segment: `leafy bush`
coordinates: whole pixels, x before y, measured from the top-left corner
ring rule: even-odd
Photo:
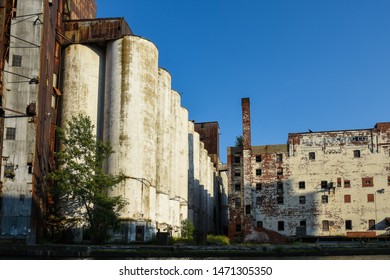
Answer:
[[[223,235],[207,235],[207,243],[212,243],[222,245],[229,245],[230,243],[230,241],[228,237]]]

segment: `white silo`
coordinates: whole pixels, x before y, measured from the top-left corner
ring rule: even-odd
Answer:
[[[157,138],[157,151],[156,182],[156,221],[158,224],[158,229],[162,231],[166,231],[170,222],[170,189],[172,186],[172,179],[170,160],[171,153],[173,148],[171,144],[171,108],[172,104],[171,95],[171,75],[164,69],[160,68],[159,71],[158,96],[158,111],[157,115],[158,119],[157,125],[158,129]]]
[[[129,203],[121,213],[121,218],[126,221],[128,226],[124,237],[125,241],[150,240],[155,232],[156,178],[157,126],[157,111],[158,100],[157,95],[158,79],[158,50],[152,42],[136,36],[126,36],[108,44],[106,52],[106,82],[105,105],[105,123],[104,138],[112,144],[115,152],[107,162],[107,172],[114,174],[122,173],[129,178],[114,189],[110,194],[124,196]]]
[[[76,116],[80,114],[86,115],[90,117],[93,125],[95,126],[95,134],[97,135],[100,129],[98,121],[101,117],[98,108],[103,99],[104,87],[104,52],[95,47],[78,44],[74,44],[69,46],[65,49],[63,66],[64,68],[62,102],[62,126],[66,125],[67,121],[71,120],[72,116]]]

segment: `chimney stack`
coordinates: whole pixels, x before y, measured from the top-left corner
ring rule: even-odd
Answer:
[[[243,149],[246,150],[251,149],[251,136],[250,117],[250,102],[249,98],[242,98],[242,115],[243,135]]]

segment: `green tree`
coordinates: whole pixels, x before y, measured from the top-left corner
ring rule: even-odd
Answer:
[[[241,148],[243,148],[243,137],[241,134],[240,136],[236,136],[235,146]]]
[[[188,219],[181,221],[181,237],[184,238],[189,239],[193,237],[193,235],[195,228],[191,221]]]
[[[102,243],[108,239],[110,230],[116,230],[120,224],[119,216],[119,212],[126,204],[123,198],[119,196],[108,196],[108,190],[127,178],[123,175],[118,175],[106,174],[103,169],[103,162],[114,152],[111,145],[97,140],[93,132],[94,128],[89,117],[82,115],[78,115],[70,120],[66,129],[57,128],[58,137],[61,144],[61,150],[55,154],[59,168],[49,174],[49,178],[55,182],[54,192],[57,208],[51,217],[62,230],[70,229],[78,224],[83,223],[85,227],[89,227],[91,240],[95,243]]]

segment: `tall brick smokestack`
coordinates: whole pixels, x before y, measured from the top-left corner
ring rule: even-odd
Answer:
[[[253,209],[252,204],[253,198],[252,185],[252,171],[251,160],[252,156],[251,137],[250,114],[250,102],[249,98],[242,98],[242,110],[243,132],[243,151],[242,155],[243,159],[242,163],[243,173],[242,179],[243,191],[243,206],[244,208],[242,212],[243,214],[241,218],[243,225],[243,234],[244,238],[253,228]]]
[[[250,116],[250,102],[249,98],[242,98],[241,102],[242,110],[242,114],[243,134],[243,148],[244,150],[251,149],[251,135]]]

